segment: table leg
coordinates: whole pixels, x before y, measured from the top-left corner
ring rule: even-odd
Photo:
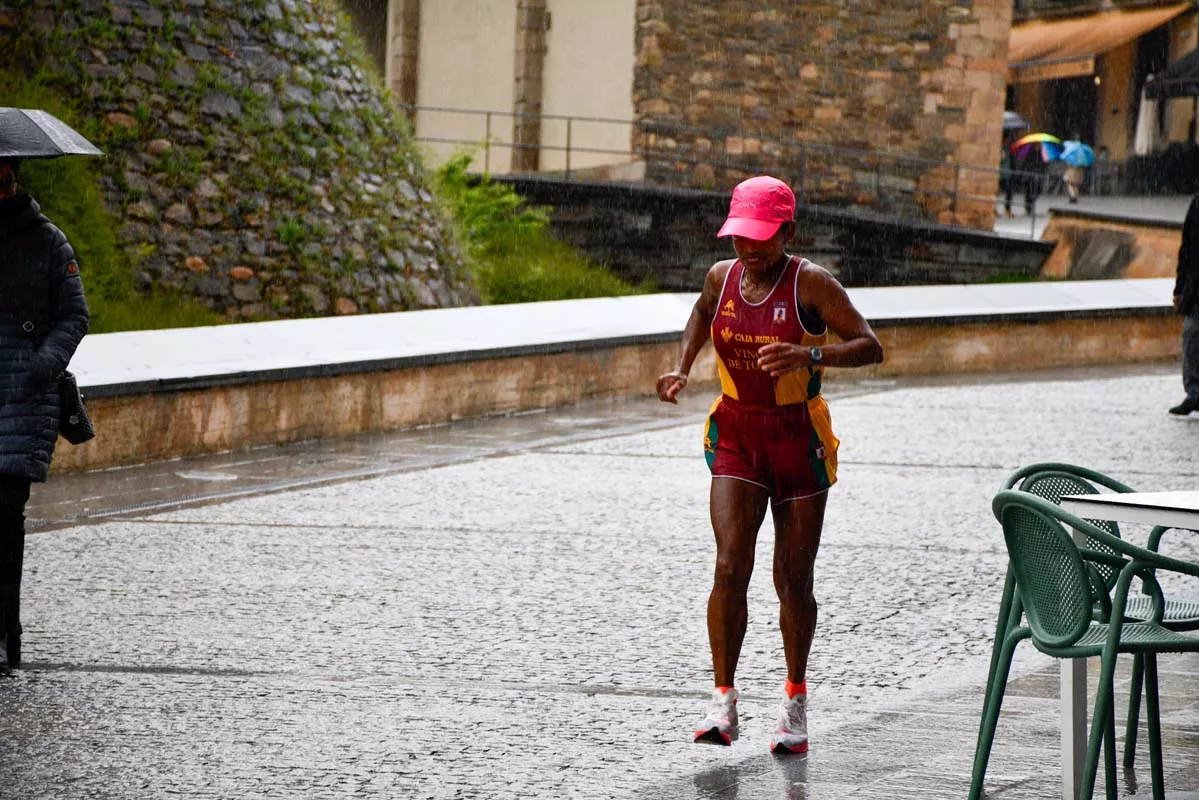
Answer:
[[[1083,658],[1060,660],[1061,759],[1062,763],[1062,800],[1077,800],[1087,749],[1087,660]]]
[[[1083,658],[1073,659],[1061,659],[1060,664],[1060,691],[1062,794],[1062,800],[1077,800],[1087,751],[1087,660]],[[1086,543],[1086,536],[1075,529],[1073,535],[1074,542],[1081,547]]]

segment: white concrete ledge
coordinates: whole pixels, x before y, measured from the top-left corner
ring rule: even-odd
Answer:
[[[84,339],[71,365],[90,397],[201,389],[208,386],[317,377],[538,354],[676,341],[687,321],[695,294],[658,294],[617,298],[605,298],[228,325],[222,326],[91,335]],[[850,289],[855,304],[875,326],[992,322],[1171,312],[1172,281],[1164,279]]]
[[[1052,317],[1107,316],[1125,313],[1172,312],[1173,281],[1165,279],[1086,281],[873,288],[854,289],[849,292],[857,308],[874,325],[907,323],[983,322],[1005,317],[1027,319]]]
[[[87,336],[74,362],[99,435],[84,447],[58,447],[53,468],[58,471],[95,469],[265,445],[376,432],[565,405],[588,399],[652,395],[656,378],[672,364],[694,300],[691,293],[442,310]],[[1169,279],[1107,282],[914,287],[851,290],[852,299],[876,328],[886,356],[883,363],[852,372],[857,377],[1008,372],[1177,358],[1182,319],[1171,310]],[[711,348],[704,349],[692,369],[693,383],[714,382],[718,372]]]

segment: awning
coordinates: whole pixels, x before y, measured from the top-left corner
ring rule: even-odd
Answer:
[[[1094,73],[1096,57],[1127,43],[1169,22],[1194,6],[1189,1],[1156,8],[1135,10],[1109,10],[1083,16],[1051,20],[1033,20],[1013,26],[1009,42],[1009,83],[1023,83],[1060,78],[1086,76]]]
[[[1153,100],[1160,100],[1178,97],[1199,97],[1199,48],[1170,64],[1158,73],[1149,77],[1144,86],[1146,97]]]

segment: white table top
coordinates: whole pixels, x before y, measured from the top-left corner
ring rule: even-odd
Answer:
[[[1108,493],[1092,495],[1071,495],[1060,498],[1063,509],[1083,518],[1162,525],[1199,530],[1199,491],[1166,491],[1164,492]]]

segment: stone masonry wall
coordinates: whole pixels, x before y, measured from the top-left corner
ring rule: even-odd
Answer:
[[[734,256],[730,241],[714,237],[728,210],[727,193],[629,184],[577,183],[567,180],[529,176],[499,176],[532,204],[552,207],[551,226],[555,234],[617,274],[635,282],[646,281],[664,291],[698,292],[714,261]],[[848,287],[980,283],[1000,277],[1037,277],[1054,247],[1046,242],[996,236],[992,233],[802,205],[797,210],[797,231],[793,244],[795,251],[828,269]]]
[[[54,87],[78,107],[82,130],[108,153],[100,165],[104,200],[120,221],[119,240],[141,290],[157,286],[183,290],[236,320],[463,305],[477,302],[477,293],[403,125],[390,109],[366,58],[335,0],[0,0],[0,67]]]
[[[768,8],[752,0],[638,0],[637,62],[634,99],[640,126],[633,145],[644,155],[653,181],[704,188],[724,188],[749,175],[767,171],[789,180],[809,200],[990,229],[993,222],[1012,0],[813,0]],[[886,158],[862,158],[828,145],[885,153]]]

